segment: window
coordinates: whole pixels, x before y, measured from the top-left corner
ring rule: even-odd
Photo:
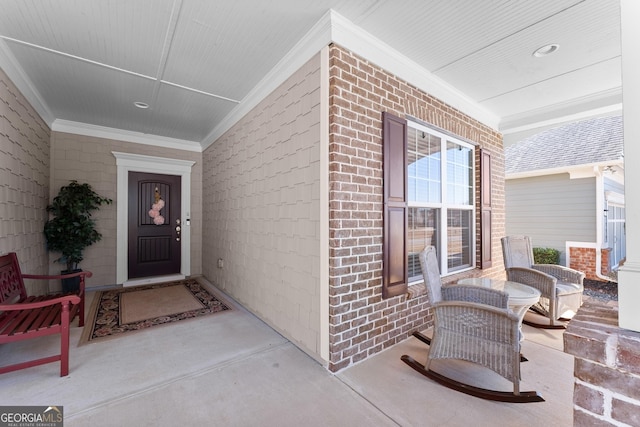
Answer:
[[[491,152],[481,149],[475,149],[473,143],[468,143],[419,123],[411,122],[383,111],[383,186],[382,297],[386,299],[407,294],[409,282],[422,280],[418,257],[418,253],[427,245],[436,247],[440,263],[440,270],[443,275],[474,268],[476,248],[474,224],[479,223],[479,259],[481,268],[490,268],[492,261],[491,227],[492,219],[492,196]],[[481,192],[476,198],[475,179],[478,174]],[[474,207],[479,202],[480,211],[477,219]],[[475,161],[476,153],[479,159],[477,175]]]
[[[417,255],[426,245],[436,247],[442,274],[447,274],[474,267],[474,220],[475,216],[474,205],[475,184],[474,175],[474,146],[420,124],[409,121],[407,129],[407,163],[408,191],[407,197],[408,213],[407,235],[408,276],[410,281],[423,280]]]

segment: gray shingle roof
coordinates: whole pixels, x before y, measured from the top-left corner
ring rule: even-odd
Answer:
[[[507,175],[515,173],[582,165],[617,160],[621,158],[623,151],[623,124],[621,116],[611,116],[591,119],[565,125],[544,131],[505,148],[505,170]]]

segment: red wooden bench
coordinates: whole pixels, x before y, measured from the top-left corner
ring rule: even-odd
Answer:
[[[92,273],[87,271],[79,272],[65,275],[38,275],[22,274],[15,252],[0,256],[0,344],[30,339],[59,333],[61,337],[61,350],[59,354],[0,367],[0,374],[43,364],[61,361],[60,376],[68,376],[69,366],[69,324],[79,314],[79,327],[84,325],[85,277],[91,277]],[[65,295],[61,294],[38,296],[28,296],[25,288],[23,279],[58,279],[80,277],[80,288],[78,294]]]

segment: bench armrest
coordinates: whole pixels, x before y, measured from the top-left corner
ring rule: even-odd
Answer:
[[[55,279],[64,279],[76,277],[80,276],[80,286],[78,295],[83,295],[85,290],[85,278],[92,277],[92,272],[88,271],[82,271],[78,272],[61,275],[42,275],[26,274],[22,274],[22,279],[48,280]]]

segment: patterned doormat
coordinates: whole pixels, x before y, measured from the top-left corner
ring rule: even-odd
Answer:
[[[130,332],[142,330],[155,326],[230,310],[230,308],[213,295],[203,286],[194,279],[168,282],[158,284],[114,289],[100,292],[95,295],[88,313],[83,332],[78,345],[114,337]]]

